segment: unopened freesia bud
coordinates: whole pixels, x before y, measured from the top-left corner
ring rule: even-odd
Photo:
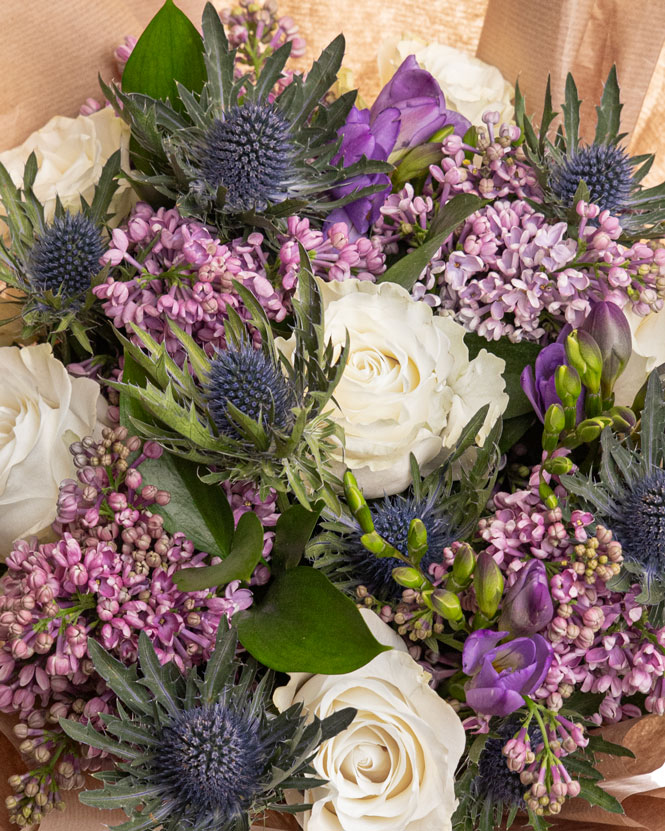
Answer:
[[[418,570],[410,567],[398,567],[392,570],[392,576],[393,580],[403,587],[415,589],[420,588],[423,584],[423,578]]]
[[[595,304],[580,328],[591,335],[599,348],[602,358],[601,391],[604,399],[608,399],[611,395],[614,384],[624,369],[632,353],[632,339],[630,326],[622,310],[614,303],[607,301],[603,301]]]
[[[582,329],[573,331],[566,339],[565,347],[568,360],[570,364],[579,374],[582,382],[587,389],[594,393],[598,392],[600,387],[603,362],[600,348],[590,333]]]
[[[489,619],[496,615],[503,592],[504,579],[500,568],[491,556],[483,551],[478,557],[474,577],[474,586],[477,603],[482,614]]]
[[[498,627],[508,631],[515,637],[530,636],[544,629],[553,619],[554,611],[546,569],[540,560],[532,560],[518,572],[517,580],[508,590],[503,601]]]

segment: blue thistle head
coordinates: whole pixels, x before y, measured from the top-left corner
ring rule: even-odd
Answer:
[[[631,482],[615,501],[616,510],[612,523],[612,529],[617,539],[621,544],[624,557],[634,563],[639,564],[648,578],[660,578],[665,572],[665,471],[661,468],[653,468],[650,473]]]
[[[61,216],[56,218],[35,241],[31,251],[28,263],[28,278],[33,290],[59,292],[66,298],[74,298],[83,294],[90,288],[92,278],[100,271],[100,260],[105,250],[99,228],[91,219],[81,213],[72,214],[67,211]]]
[[[297,405],[295,392],[277,364],[262,352],[246,345],[219,352],[212,362],[205,390],[209,411],[216,426],[221,433],[239,439],[240,433],[227,412],[230,403],[265,428],[270,427],[280,430],[287,430],[293,419],[291,409]]]
[[[211,706],[203,706],[179,712],[162,730],[154,755],[154,770],[167,795],[186,814],[188,810],[194,815],[210,814],[227,819],[240,815],[248,809],[262,789],[272,748],[262,735],[259,721],[242,712],[237,712],[221,701]]]
[[[207,185],[215,191],[220,187],[226,188],[224,208],[226,212],[262,211],[271,203],[278,203],[287,198],[290,166],[293,149],[289,136],[290,124],[272,103],[248,103],[232,108],[223,121],[216,118],[206,134],[201,152],[202,157],[200,168],[202,177]]]
[[[634,183],[632,166],[629,158],[624,150],[613,144],[593,144],[577,150],[571,155],[565,157],[562,163],[552,169],[549,183],[552,191],[567,208],[571,206],[580,181],[585,181],[590,193],[590,201],[605,210],[615,213],[623,208],[628,200]]]
[[[419,501],[412,495],[405,498],[397,494],[371,504],[371,512],[376,532],[391,545],[406,556],[408,552],[408,532],[411,521],[416,518],[421,519],[426,528],[428,548],[420,564],[425,574],[432,563],[441,560],[443,548],[451,544],[457,537],[446,516],[437,505],[434,497]],[[392,578],[392,570],[404,564],[396,558],[377,558],[364,548],[360,540],[362,533],[359,527],[350,538],[350,547],[346,554],[353,567],[354,582],[365,585],[371,594],[381,599],[398,599],[404,590]]]

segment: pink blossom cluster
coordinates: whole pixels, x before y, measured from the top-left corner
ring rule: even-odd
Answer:
[[[183,357],[182,348],[170,329],[167,321],[173,321],[210,354],[225,346],[224,330],[228,307],[247,320],[249,315],[233,285],[235,279],[256,296],[270,320],[282,321],[290,310],[290,299],[296,287],[300,257],[298,243],[304,246],[312,262],[314,273],[327,279],[341,280],[353,276],[370,279],[385,269],[384,258],[377,246],[365,238],[351,240],[346,225],[338,222],[324,233],[310,227],[309,220],[292,217],[287,220],[287,233],[279,237],[280,250],[276,261],[265,245],[263,234],[257,232],[223,243],[201,224],[182,217],[176,209],[154,211],[145,203],[138,203],[125,227],[113,230],[111,246],[104,258],[115,269],[105,282],[92,290],[103,302],[103,309],[116,328],[125,330],[136,340],[130,324],[143,328],[159,342],[165,341],[171,354]]]
[[[621,233],[619,221],[607,211],[600,212],[596,206],[578,203],[579,222],[578,241],[569,237],[566,222],[550,224],[526,202],[500,200],[469,216],[456,240],[456,247],[438,277],[442,307],[452,311],[467,328],[493,341],[506,334],[514,343],[523,339],[541,341],[548,335],[546,322],[549,318],[558,330],[564,323],[579,327],[595,301],[609,300],[621,307],[630,305],[636,313],[644,315],[662,309],[665,292],[665,249],[639,242],[627,247],[617,241]]]
[[[277,17],[277,3],[273,0],[266,0],[262,3],[253,2],[253,0],[239,0],[239,5],[232,9],[224,8],[219,11],[220,17],[225,26],[231,47],[242,51],[244,46],[250,38],[250,33],[258,42],[262,51],[272,52],[288,42],[292,44],[291,57],[302,57],[305,52],[305,40],[299,34],[299,28],[292,18],[288,16]]]
[[[612,539],[611,531],[595,523],[592,514],[580,511],[566,512],[564,488],[550,481],[563,507],[548,510],[538,495],[539,469],[535,468],[527,489],[514,492],[494,494],[494,514],[479,522],[479,532],[490,553],[505,572],[508,585],[512,585],[519,570],[533,557],[556,566],[549,582],[556,615],[542,634],[552,643],[554,654],[553,662],[543,685],[535,695],[556,711],[575,690],[604,696],[593,719],[599,724],[618,721],[641,714],[639,708],[625,700],[638,692],[646,696],[645,708],[650,712],[665,713],[665,628],[654,630],[647,622],[646,609],[635,601],[640,589],[636,584],[626,592],[613,592],[606,584],[621,562],[620,544]]]

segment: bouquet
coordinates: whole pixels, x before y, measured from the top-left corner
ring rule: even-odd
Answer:
[[[541,114],[493,68],[432,44],[401,42],[380,56],[387,83],[369,108],[350,86],[340,34],[303,73],[290,62],[304,53],[298,26],[269,0],[218,11],[208,2],[199,28],[168,0],[142,33],[116,49],[117,79],[101,79],[101,98],[84,101],[77,119],[56,117],[19,147],[0,154],[2,319],[0,418],[0,710],[20,756],[9,778],[8,819],[21,828],[47,827],[70,791],[124,831],[239,831],[269,826],[320,831],[487,831],[520,827],[545,831],[582,803],[619,816],[625,810],[603,778],[609,759],[631,759],[630,728],[665,714],[665,392],[660,371],[665,360],[665,186],[644,185],[654,157],[625,151],[617,72],[606,78],[593,142],[580,141],[580,97],[569,75],[559,116],[547,87]],[[449,81],[462,62],[484,79],[482,97]]]

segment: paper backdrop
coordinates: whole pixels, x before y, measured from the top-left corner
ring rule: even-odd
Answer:
[[[498,66],[512,83],[518,74],[529,112],[540,110],[547,74],[552,74],[554,104],[560,103],[566,72],[573,70],[584,103],[585,136],[592,130],[593,108],[612,63],[616,61],[624,102],[623,129],[633,132],[632,153],[656,152],[658,156],[649,181],[665,180],[665,51],[665,0],[279,0],[280,13],[292,15],[308,43],[307,55],[300,65],[305,67],[335,35],[343,31],[347,39],[345,66],[351,69],[366,101],[378,92],[377,50],[382,37],[406,34],[464,49]],[[55,114],[75,116],[83,99],[98,96],[97,72],[109,81],[115,73],[111,52],[128,33],[138,36],[163,0],[1,0],[0,71],[0,151],[17,145]],[[608,739],[629,744],[638,755],[637,761],[611,760],[607,764],[608,788],[623,801],[628,816],[621,818],[588,809],[581,799],[574,802],[554,831],[614,831],[631,827],[661,831],[665,826],[665,719],[649,718],[609,728]],[[122,812],[94,812],[81,806],[73,794],[67,794],[68,812],[48,816],[40,831],[99,831],[123,819]],[[5,810],[6,776],[22,768],[8,733],[0,734],[0,831],[9,831]],[[280,831],[296,826],[292,817],[278,815],[255,827]],[[199,21],[204,0],[177,0],[177,4],[195,21]],[[3,717],[0,731],[11,726]]]

